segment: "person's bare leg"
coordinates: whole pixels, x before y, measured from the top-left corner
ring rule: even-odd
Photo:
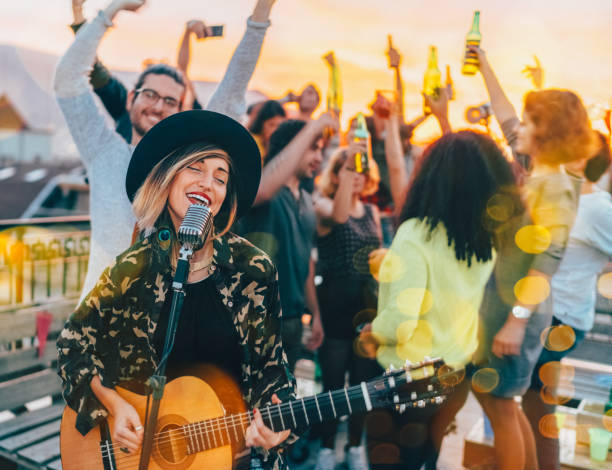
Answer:
[[[517,414],[523,438],[523,442],[525,451],[525,470],[538,470],[538,457],[537,455],[535,439],[532,428],[522,409],[518,408]]]
[[[518,413],[520,411],[517,403],[512,399],[495,397],[490,395],[475,393],[476,396],[488,417],[490,421],[494,433],[495,455],[498,470],[522,470],[525,466],[525,448]]]

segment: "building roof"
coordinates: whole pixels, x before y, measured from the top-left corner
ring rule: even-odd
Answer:
[[[39,163],[4,165],[0,164],[0,219],[14,219],[22,217],[51,181],[61,175],[76,175],[82,172],[80,162],[62,165]]]

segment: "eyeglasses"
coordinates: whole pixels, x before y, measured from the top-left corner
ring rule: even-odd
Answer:
[[[163,105],[166,109],[171,110],[178,109],[179,105],[179,101],[174,98],[169,96],[161,97],[155,90],[149,89],[144,89],[140,88],[140,89],[135,90],[135,93],[142,95],[144,101],[149,105],[154,106],[161,98],[163,102]]]

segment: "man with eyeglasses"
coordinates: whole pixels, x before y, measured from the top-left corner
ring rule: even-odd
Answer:
[[[112,263],[117,255],[130,246],[135,228],[135,218],[125,190],[125,179],[133,148],[156,123],[181,110],[186,88],[182,73],[173,67],[162,64],[151,66],[142,73],[132,91],[128,94],[126,104],[132,127],[132,138],[129,144],[110,127],[95,102],[88,75],[95,61],[99,44],[116,15],[122,10],[137,11],[146,0],[113,0],[108,6],[80,30],[73,43],[58,63],[54,84],[58,102],[87,171],[90,187],[91,242],[88,270],[82,292],[82,298],[92,289],[104,268]],[[222,80],[206,108],[238,119],[246,111],[245,92],[259,56],[265,33],[270,24],[269,15],[275,0],[258,0],[251,16],[247,21],[247,29],[233,56]]]

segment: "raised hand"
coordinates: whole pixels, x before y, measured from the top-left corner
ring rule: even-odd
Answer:
[[[212,35],[212,32],[210,28],[206,26],[204,22],[200,20],[190,20],[186,25],[186,30],[191,33],[195,34],[197,39],[203,39]]]
[[[72,0],[73,20],[73,24],[77,25],[85,22],[85,18],[83,14],[83,5],[85,2],[85,0]]]
[[[393,47],[391,35],[388,35],[388,45],[387,54],[389,61],[389,68],[399,68],[401,60],[401,55],[398,50]]]
[[[332,67],[336,65],[335,58],[333,51],[332,51],[323,56],[323,59]]]
[[[535,62],[535,66],[526,65],[522,72],[524,74],[531,79],[534,86],[537,90],[541,89],[543,84],[544,72],[541,66],[539,59],[534,55],[533,57]]]

